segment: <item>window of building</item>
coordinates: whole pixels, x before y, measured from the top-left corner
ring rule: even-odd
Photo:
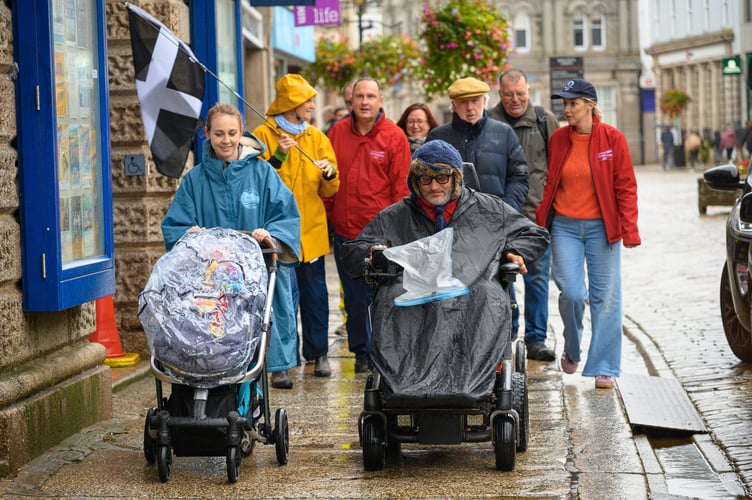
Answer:
[[[598,107],[601,111],[603,115],[602,117],[602,121],[616,127],[618,126],[614,91],[614,87],[597,87],[596,90],[598,98]]]
[[[16,82],[16,112],[18,136],[20,207],[22,238],[23,306],[26,311],[59,311],[115,293],[109,110],[104,0],[53,1],[49,2],[20,2],[14,4],[13,15],[15,59],[20,66]]]
[[[575,15],[573,22],[573,42],[575,50],[584,50],[587,48],[586,31],[585,26],[586,22],[583,14],[580,12]]]
[[[243,62],[239,56],[242,52],[241,0],[192,0],[190,4],[191,28],[191,36],[190,45],[197,58],[207,69],[204,106],[202,110],[202,116],[206,116],[209,107],[215,103],[222,102],[236,105],[242,114],[246,111],[244,104],[234,93],[244,97]],[[197,158],[202,158],[203,132],[199,132],[194,147]]]
[[[602,16],[592,18],[591,23],[591,32],[592,48],[597,50],[601,50],[605,49],[606,45],[604,30],[605,22]]]
[[[220,85],[218,89],[220,102],[237,103],[237,99],[232,91],[240,92],[238,68],[240,67],[238,56],[236,29],[238,25],[236,14],[236,2],[232,0],[216,0],[216,31],[217,73],[221,82],[227,85]]]
[[[514,36],[517,52],[526,53],[530,51],[531,47],[530,32],[531,34],[531,23],[529,14],[525,11],[520,11],[515,14],[512,25],[514,32]]]

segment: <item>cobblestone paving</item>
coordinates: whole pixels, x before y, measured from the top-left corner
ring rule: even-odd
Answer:
[[[740,362],[732,353],[726,342],[720,318],[719,283],[725,256],[725,222],[731,207],[709,207],[707,215],[701,216],[697,208],[697,174],[683,170],[664,172],[655,167],[638,167],[638,189],[642,246],[623,253],[625,304],[625,314],[648,334],[658,347],[674,375],[680,381],[711,430],[711,436],[728,455],[748,489],[752,487],[752,366]]]

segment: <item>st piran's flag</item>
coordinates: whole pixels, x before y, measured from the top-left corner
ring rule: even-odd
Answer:
[[[146,136],[158,171],[168,177],[179,178],[183,170],[196,133],[204,125],[200,117],[205,79],[205,72],[188,46],[176,37],[171,31],[155,18],[135,5],[127,3],[136,85]]]

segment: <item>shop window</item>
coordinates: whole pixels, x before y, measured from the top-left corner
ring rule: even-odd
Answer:
[[[19,68],[16,84],[16,97],[19,173],[24,309],[28,311],[53,311],[65,309],[115,293],[108,89],[104,0],[30,0],[25,2],[15,2],[13,7],[14,55]]]
[[[205,117],[209,108],[218,102],[229,103],[238,107],[241,113],[245,114],[245,105],[235,94],[243,96],[243,62],[241,57],[242,51],[241,0],[191,0],[191,37],[190,44],[196,57],[207,69],[205,99],[201,116]],[[204,135],[203,130],[197,134],[196,147],[196,158],[201,158],[201,151]]]

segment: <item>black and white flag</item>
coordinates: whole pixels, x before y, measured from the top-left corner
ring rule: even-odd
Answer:
[[[195,134],[204,125],[200,117],[204,90],[205,72],[190,49],[156,18],[134,5],[127,3],[137,92],[140,103],[143,123],[152,155],[159,172],[173,178],[181,177]]]

